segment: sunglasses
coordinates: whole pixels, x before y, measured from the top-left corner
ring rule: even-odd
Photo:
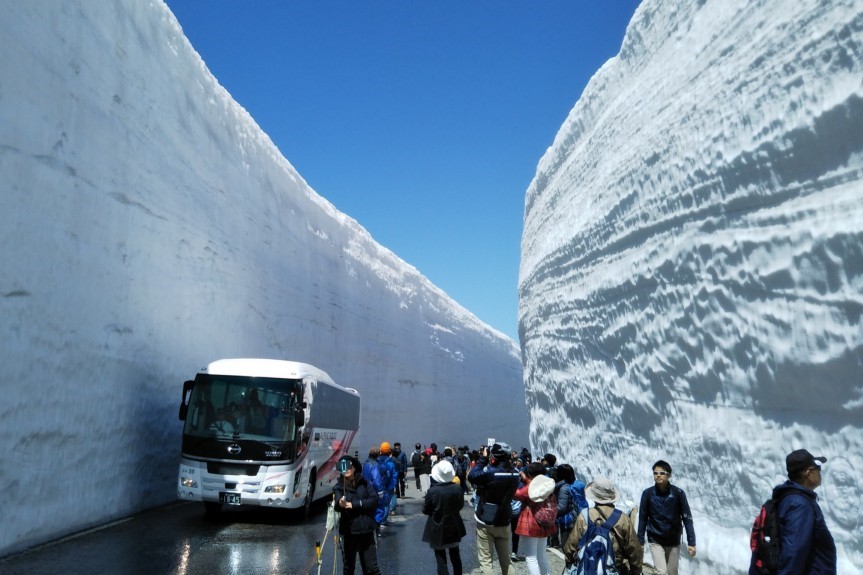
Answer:
[[[338,469],[341,474],[345,474],[346,473],[348,469],[352,468],[352,463],[348,460],[339,460],[337,463],[337,467]]]
[[[653,474],[655,476],[667,476],[670,474],[666,471],[654,471]]]

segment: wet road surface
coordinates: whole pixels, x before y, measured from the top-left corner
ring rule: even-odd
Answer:
[[[0,560],[0,572],[4,575],[55,575],[60,574],[115,575],[211,575],[318,574],[314,543],[325,540],[326,503],[318,502],[313,508],[311,518],[304,520],[279,510],[244,507],[226,509],[217,520],[204,519],[202,503],[179,503],[148,511],[125,520],[79,534]],[[397,511],[379,542],[378,553],[379,563],[383,574],[436,575],[434,554],[421,539],[426,517],[421,513],[422,495],[409,485],[406,499],[400,499]],[[462,513],[468,533],[460,545],[465,574],[479,574],[475,545],[476,531],[472,511],[467,501]],[[324,541],[320,574],[332,574],[335,560],[333,534]],[[553,573],[561,573],[563,561],[552,551],[549,556]],[[509,573],[521,575],[527,572],[524,562],[518,562]],[[342,573],[342,564],[339,556],[336,573]]]

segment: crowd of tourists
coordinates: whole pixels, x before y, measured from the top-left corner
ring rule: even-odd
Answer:
[[[620,501],[620,493],[612,478],[598,477],[585,484],[570,464],[558,462],[554,454],[548,453],[536,460],[524,447],[519,453],[496,444],[472,450],[466,446],[439,450],[435,442],[426,447],[418,443],[409,457],[398,444],[385,442],[369,450],[368,459],[362,464],[358,457],[344,456],[338,461],[341,474],[336,490],[336,505],[341,514],[338,531],[342,537],[344,574],[354,574],[358,556],[363,574],[378,575],[377,540],[385,533],[389,517],[398,511],[398,498],[404,498],[408,469],[413,468],[415,486],[424,496],[422,511],[427,517],[422,539],[434,552],[438,575],[463,574],[459,543],[468,532],[460,513],[468,500],[474,511],[477,557],[483,575],[492,575],[496,563],[503,575],[509,575],[512,562],[524,561],[529,575],[550,575],[547,547],[558,547],[566,560],[565,574],[617,573],[621,575],[641,575],[645,544],[658,575],[678,575],[682,536],[689,556],[696,556],[695,528],[686,493],[672,482],[672,466],[661,459],[652,465],[654,484],[644,490],[638,504]],[[771,549],[753,538],[751,575],[836,575],[836,550],[813,491],[820,485],[820,466],[827,458],[812,456],[807,450],[795,450],[785,460],[789,479],[774,490],[775,505],[764,504],[771,516],[760,519],[783,531],[769,534],[784,544]]]

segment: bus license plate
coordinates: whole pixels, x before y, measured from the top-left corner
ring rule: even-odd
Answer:
[[[220,492],[219,497],[220,503],[231,505],[241,505],[241,494],[237,493]]]

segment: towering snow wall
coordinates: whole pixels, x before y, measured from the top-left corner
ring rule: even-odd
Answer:
[[[0,404],[0,442],[4,446],[0,477],[0,554],[174,499],[181,429],[177,416],[182,382],[212,359],[248,356],[310,361],[362,394],[361,432],[353,446],[362,452],[382,441],[476,443],[491,435],[527,444],[528,425],[517,345],[486,326],[312,190],[241,107],[217,84],[162,1],[1,2],[0,16],[0,330],[3,398]],[[480,403],[486,407],[466,418],[461,407]]]
[[[652,483],[651,464],[662,457],[673,465],[673,480],[687,491],[694,510],[698,549],[697,560],[682,560],[686,573],[739,573],[748,567],[748,530],[760,504],[784,477],[784,455],[800,446],[829,457],[819,495],[839,547],[840,573],[863,573],[860,475],[863,471],[863,43],[863,2],[821,0],[645,0],[630,23],[620,53],[596,73],[542,159],[527,193],[520,276],[520,332],[533,448],[556,451],[587,477],[610,473],[631,500]]]

